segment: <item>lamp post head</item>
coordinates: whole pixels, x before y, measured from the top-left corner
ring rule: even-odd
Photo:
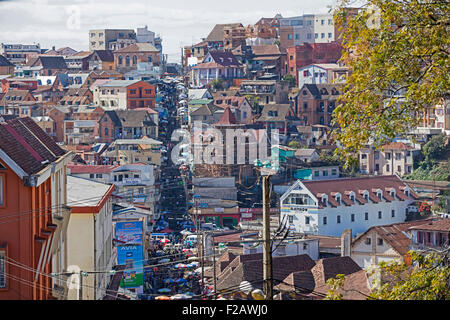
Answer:
[[[261,168],[263,164],[262,163],[260,159],[256,159],[254,162],[254,165],[259,168],[260,166]]]

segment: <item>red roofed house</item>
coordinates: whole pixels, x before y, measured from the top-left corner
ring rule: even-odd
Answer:
[[[192,75],[191,73],[192,81],[194,86],[204,86],[215,80],[230,80],[243,77],[243,65],[240,64],[235,56],[230,51],[209,51],[201,63],[192,68]]]
[[[362,233],[374,226],[396,223],[405,221],[409,205],[414,202],[417,196],[406,183],[397,175],[391,176],[379,176],[359,178],[345,178],[321,181],[303,181],[299,180],[290,187],[283,195],[280,200],[281,204],[281,219],[287,219],[290,229],[302,233],[331,236],[340,236],[346,229],[352,229],[354,234]]]
[[[409,228],[409,232],[411,232],[412,238],[412,249],[425,250],[431,248],[441,250],[448,247],[450,242],[450,218],[446,218],[441,220],[430,220],[423,224],[413,226]]]
[[[401,142],[393,142],[383,146],[378,150],[371,146],[365,149],[360,150],[360,172],[367,174],[390,175],[394,174],[403,175],[410,174],[413,170],[413,159],[414,153],[420,150]]]
[[[67,270],[66,249],[66,231],[70,212],[67,207],[66,176],[66,167],[73,157],[73,153],[64,151],[30,118],[17,118],[0,124],[0,215],[2,221],[0,225],[0,300],[27,300],[64,299],[67,292],[65,288],[66,282],[60,279],[53,278],[43,275]]]
[[[360,267],[365,269],[376,265],[383,260],[387,262],[394,261],[403,262],[409,265],[411,262],[411,258],[408,253],[414,241],[411,236],[410,230],[425,226],[433,220],[431,219],[426,219],[422,220],[411,221],[371,227],[365,232],[361,234],[351,242],[351,257]]]
[[[219,96],[214,99],[214,104],[219,107],[225,109],[229,107],[234,111],[238,122],[242,124],[248,124],[252,123],[252,108],[248,101],[246,97],[230,96]]]

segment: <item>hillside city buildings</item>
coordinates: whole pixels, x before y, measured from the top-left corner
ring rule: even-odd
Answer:
[[[0,299],[53,300],[87,300],[154,299],[161,295],[188,294],[192,299],[217,293],[230,300],[237,297],[224,289],[252,281],[254,289],[263,289],[263,220],[261,170],[254,163],[278,168],[271,177],[269,221],[271,234],[283,234],[273,242],[274,295],[281,299],[322,299],[329,288],[326,280],[345,273],[345,299],[362,299],[373,290],[367,271],[381,261],[399,261],[412,265],[409,249],[448,247],[450,229],[447,181],[415,181],[407,178],[418,168],[425,143],[441,135],[448,149],[450,129],[450,105],[447,98],[420,115],[420,124],[411,130],[416,139],[395,139],[381,146],[369,144],[355,155],[358,161],[351,173],[331,154],[340,145],[331,134],[338,126],[332,122],[351,69],[341,62],[342,50],[340,32],[331,14],[312,13],[286,17],[279,14],[260,18],[251,25],[219,21],[203,34],[200,42],[182,48],[179,63],[169,63],[161,35],[145,27],[130,25],[123,29],[91,29],[85,36],[86,48],[61,47],[44,48],[37,37],[36,43],[1,42],[0,51]],[[67,283],[81,281],[81,286],[73,287]]]

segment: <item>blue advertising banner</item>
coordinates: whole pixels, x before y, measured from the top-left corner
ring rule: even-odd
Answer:
[[[143,247],[140,245],[128,245],[124,246],[117,246],[118,254],[118,264],[125,265],[126,269],[124,270],[123,277],[121,283],[121,287],[130,288],[138,287],[143,285]]]
[[[132,244],[137,245],[143,245],[143,221],[132,221],[130,222],[116,222],[116,238],[121,241],[121,245],[128,245]]]
[[[132,221],[128,222],[116,222],[116,238],[124,243],[117,247],[117,255],[118,265],[126,265],[121,283],[121,287],[128,288],[134,288],[143,286],[143,221]]]

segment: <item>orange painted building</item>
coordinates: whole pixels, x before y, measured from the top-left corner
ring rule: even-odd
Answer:
[[[155,108],[155,100],[156,90],[155,86],[144,81],[140,81],[127,87],[127,109],[144,108]]]
[[[0,300],[30,300],[63,299],[67,292],[65,280],[47,276],[53,272],[62,272],[66,270],[65,245],[66,231],[70,213],[66,206],[66,167],[73,155],[63,150],[30,118],[17,118],[0,124]]]

